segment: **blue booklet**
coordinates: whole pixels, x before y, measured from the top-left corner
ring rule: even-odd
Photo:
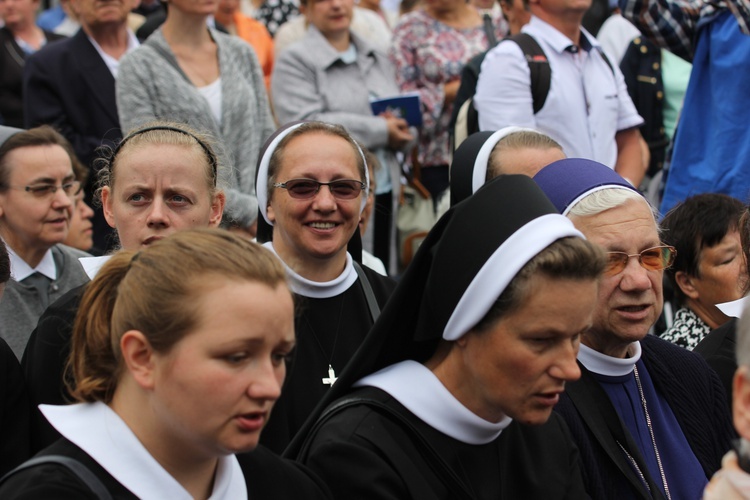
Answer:
[[[371,101],[371,108],[375,116],[385,112],[389,112],[396,117],[403,118],[407,121],[410,126],[418,127],[422,125],[422,117],[419,94],[416,92],[396,96],[378,99]]]

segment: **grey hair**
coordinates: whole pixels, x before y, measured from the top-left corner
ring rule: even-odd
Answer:
[[[570,217],[583,217],[594,216],[606,211],[623,205],[632,200],[636,200],[641,201],[647,204],[653,216],[655,221],[658,220],[658,212],[643,196],[632,190],[621,188],[605,188],[587,195],[570,208],[567,214]]]

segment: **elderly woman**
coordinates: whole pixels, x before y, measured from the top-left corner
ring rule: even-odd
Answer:
[[[736,300],[743,296],[747,285],[747,269],[740,240],[739,220],[745,208],[742,202],[727,195],[715,193],[709,193],[690,197],[668,212],[662,222],[664,243],[676,247],[677,253],[674,264],[666,273],[672,285],[677,301],[682,307],[676,312],[673,325],[660,335],[664,339],[691,350],[712,330],[723,324],[730,319],[715,305]]]
[[[604,255],[558,213],[528,176],[504,176],[490,182],[469,199],[450,210],[431,231],[364,344],[325,402],[331,403],[289,450],[331,485],[335,498],[493,499],[512,498],[584,498],[576,450],[565,427],[552,411],[567,383],[581,375],[575,362],[580,334],[591,325],[600,274],[604,266]]]
[[[4,299],[0,304],[0,335],[10,346],[18,358],[22,356],[26,343],[40,316],[48,305],[87,280],[86,275],[77,258],[89,255],[60,244],[67,235],[75,197],[81,185],[75,178],[69,154],[73,149],[66,139],[49,126],[43,126],[27,131],[0,126],[0,235],[7,245],[10,256],[12,280],[8,283]]]
[[[218,150],[222,163],[228,166],[223,172],[227,200],[225,223],[253,235],[258,203],[255,197],[255,167],[261,146],[274,128],[261,68],[253,50],[246,42],[207,27],[206,19],[216,11],[218,0],[199,2],[178,0],[170,2],[166,22],[136,50],[122,58],[117,79],[117,106],[122,130],[126,133],[153,120],[166,120],[187,124],[222,141],[223,147]]]
[[[406,120],[389,114],[374,116],[369,103],[372,99],[396,96],[399,92],[393,67],[385,54],[350,29],[354,4],[354,0],[335,0],[331,1],[307,0],[301,3],[310,25],[304,38],[281,53],[277,61],[272,80],[272,94],[275,112],[281,123],[297,120],[319,120],[343,125],[355,139],[374,152],[384,168],[380,170],[376,203],[382,207],[376,213],[375,232],[384,235],[382,248],[387,249],[394,236],[394,218],[389,217],[394,213],[396,198],[392,194],[395,186],[398,195],[400,171],[395,153],[405,147],[413,138]]]
[[[42,405],[42,411],[63,437],[13,474],[0,488],[1,498],[103,498],[102,489],[113,498],[237,499],[258,498],[320,498],[316,484],[293,466],[262,450],[248,458],[254,466],[243,468],[234,453],[254,450],[285,378],[285,359],[294,347],[293,302],[281,264],[268,251],[242,237],[224,231],[205,229],[181,232],[137,251],[123,251],[110,258],[85,291],[75,323],[70,366],[74,377],[73,395],[80,404],[61,406]],[[89,473],[87,478],[61,462],[63,457]]]
[[[321,399],[329,392],[338,375],[359,347],[394,287],[394,281],[356,263],[360,258],[352,243],[353,255],[347,250],[351,240],[359,242],[359,217],[365,206],[369,182],[363,154],[358,145],[342,127],[319,122],[301,122],[280,129],[269,142],[258,167],[258,199],[264,209],[259,226],[259,241],[267,241],[272,227],[272,235],[266,244],[284,263],[299,304],[295,323],[298,341],[284,390],[275,410],[273,419],[263,435],[262,443],[281,453]]]
[[[223,191],[216,184],[222,168],[209,139],[186,126],[164,122],[159,122],[132,131],[100,166],[100,191],[104,212],[108,222],[117,232],[122,248],[136,251],[181,230],[198,227],[216,227],[220,223],[225,200]],[[79,286],[62,297],[45,311],[30,338],[22,362],[28,382],[32,403],[64,404],[72,399],[64,384],[64,368],[70,348],[71,328],[85,286]],[[42,418],[32,435],[34,449],[39,450],[55,441],[59,437]],[[83,281],[93,278],[107,257],[82,259],[88,274]]]

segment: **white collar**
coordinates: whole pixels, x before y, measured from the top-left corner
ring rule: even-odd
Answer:
[[[473,445],[487,444],[498,438],[501,433],[513,420],[507,416],[497,423],[489,422],[478,416],[459,402],[430,370],[422,364],[412,360],[406,360],[387,367],[358,381],[353,387],[371,386],[378,388],[388,393],[417,417],[435,429],[459,441]]]
[[[624,358],[617,358],[603,354],[582,344],[581,343],[577,359],[590,371],[601,375],[614,376],[621,376],[630,374],[641,356],[642,351],[640,342],[636,341],[629,345],[630,357]]]
[[[139,498],[146,499],[192,499],[191,495],[162,467],[146,449],[127,425],[114,411],[102,402],[62,406],[40,405],[40,409],[57,431],[89,455],[119,482]],[[211,499],[248,499],[244,476],[234,455],[219,458]]]
[[[82,257],[78,259],[85,272],[91,281],[94,279],[96,275],[103,266],[111,257],[111,254],[106,256],[88,257]]]
[[[10,259],[11,271],[11,276],[18,282],[22,281],[33,274],[38,272],[53,281],[57,278],[57,271],[51,248],[47,250],[37,266],[33,268],[14,252],[12,248],[6,243],[6,245]]]
[[[88,39],[94,47],[112,74],[112,76],[116,79],[121,59],[116,59],[105,52],[94,38],[87,34]],[[140,43],[134,33],[128,28],[127,30],[128,40],[128,44],[125,52],[123,56],[135,50],[140,44]]]
[[[357,281],[358,277],[353,265],[351,256],[347,251],[345,269],[338,277],[331,281],[325,282],[315,282],[303,277],[290,268],[276,252],[271,241],[262,245],[273,252],[285,266],[290,283],[290,287],[295,294],[311,298],[321,299],[335,297],[343,293],[347,290]]]

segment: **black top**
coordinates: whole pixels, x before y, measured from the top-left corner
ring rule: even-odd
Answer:
[[[30,407],[25,384],[21,370],[15,355],[4,340],[0,337],[0,477],[30,457],[29,440],[29,421]]]
[[[692,351],[702,356],[718,375],[726,391],[728,405],[731,415],[733,387],[733,378],[738,366],[736,359],[736,346],[737,342],[736,335],[738,318],[733,318],[714,330],[704,337]]]
[[[250,499],[325,499],[330,497],[325,485],[313,474],[303,466],[280,458],[264,448],[260,447],[250,453],[242,454],[237,457],[244,474]],[[96,496],[83,482],[66,467],[55,463],[50,463],[33,467],[20,472],[8,479],[0,488],[0,497],[4,499],[85,499],[96,500]],[[80,448],[68,440],[63,438],[44,450],[37,455],[61,455],[76,459],[88,468],[103,484],[115,499],[133,499],[138,498]]]
[[[52,444],[60,438],[60,434],[50,425],[37,408],[38,404],[64,405],[74,401],[64,385],[64,371],[70,351],[73,325],[80,302],[87,283],[71,290],[48,307],[40,318],[36,328],[31,334],[21,362],[28,387],[30,400],[32,404],[31,441],[32,451],[36,452]]]
[[[26,52],[17,44],[13,35],[7,27],[1,27],[0,32],[0,114],[4,121],[3,125],[19,128],[24,128],[22,89],[22,82],[23,70],[27,56]],[[65,37],[64,36],[44,31],[45,38],[48,43]]]
[[[274,406],[270,420],[261,435],[261,443],[281,454],[318,403],[329,391],[331,386],[324,384],[322,378],[328,378],[328,365],[332,366],[336,374],[340,374],[369,331],[373,323],[364,292],[358,279],[347,291],[332,298],[317,299],[296,295],[295,300],[296,313],[295,324],[297,342],[293,358],[287,369],[287,373],[281,396]],[[395,287],[394,281],[367,268],[363,268],[381,309]]]
[[[351,395],[374,399],[397,411],[411,423],[457,476],[474,499],[581,499],[585,497],[577,453],[565,424],[556,414],[542,426],[525,426],[514,421],[491,443],[480,445],[470,445],[443,434],[423,422],[386,393],[375,387],[357,389]],[[328,483],[336,499],[447,499],[455,497],[424,455],[411,434],[397,421],[370,407],[362,405],[348,408],[335,415],[310,438],[310,445],[300,459]]]

